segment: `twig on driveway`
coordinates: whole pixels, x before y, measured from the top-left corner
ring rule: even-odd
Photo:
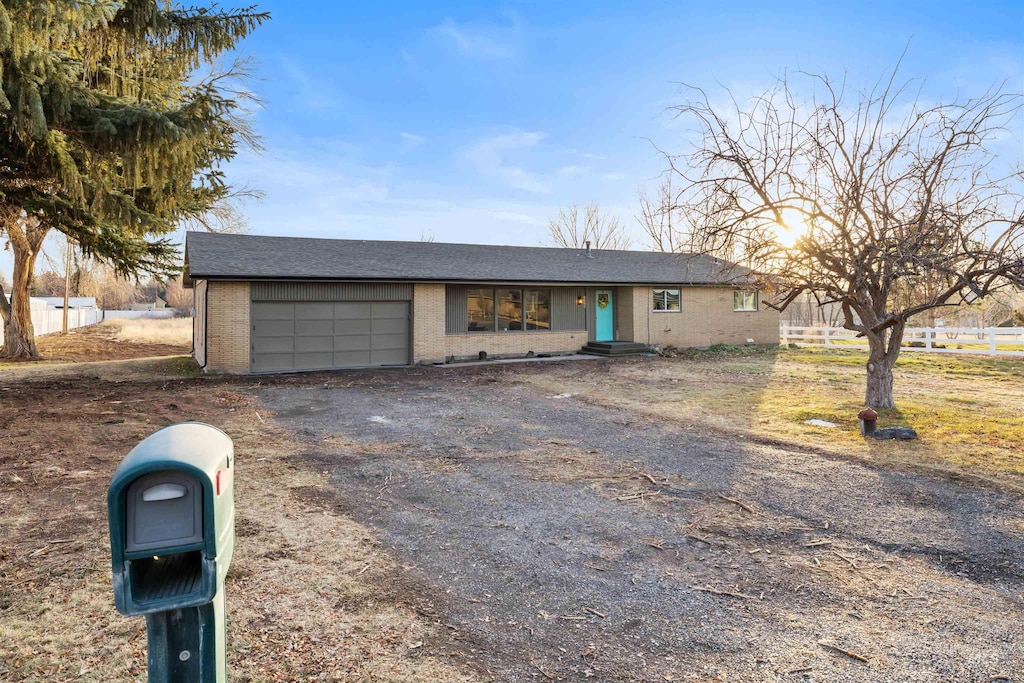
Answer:
[[[543,676],[549,680],[555,680],[556,678],[554,675],[550,674],[544,670],[541,666],[537,664],[533,664],[534,668],[536,668]]]
[[[616,497],[616,501],[625,501],[641,499],[658,495],[662,492],[658,491],[643,491],[641,492],[637,492]]]
[[[755,510],[750,507],[742,502],[732,498],[726,496],[722,494],[718,494],[718,497],[727,502],[731,503],[752,514],[756,514]]]
[[[583,607],[583,611],[590,613],[603,619],[606,618],[606,615],[592,608],[587,607]]]
[[[743,599],[757,599],[753,596],[736,592],[719,590],[708,586],[709,587],[689,586],[692,590],[709,593],[715,595],[731,597]]]
[[[393,473],[389,472],[386,477],[383,486],[379,489],[378,494],[378,498],[382,496],[384,492],[389,486],[393,477]]]
[[[837,652],[855,660],[865,663],[870,663],[868,658],[855,652],[845,649],[834,644],[823,641],[818,641],[818,644],[827,649]]]

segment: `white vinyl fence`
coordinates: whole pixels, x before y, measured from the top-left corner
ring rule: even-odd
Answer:
[[[906,328],[903,340],[903,350],[917,352],[967,354],[997,356],[1024,356],[1024,328],[954,328],[937,327],[933,328]],[[836,349],[868,349],[867,341],[855,332],[841,328],[782,325],[780,329],[780,341],[784,346],[792,343]]]
[[[39,306],[34,300],[31,305],[33,325],[36,336],[40,336],[63,331],[63,309],[48,309],[43,301]],[[101,321],[103,317],[103,312],[97,308],[68,309],[68,328],[71,329],[95,324]],[[3,329],[0,325],[0,344],[3,344]]]

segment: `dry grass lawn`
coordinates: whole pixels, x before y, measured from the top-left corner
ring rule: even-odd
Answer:
[[[189,347],[192,342],[192,318],[170,318],[154,319],[142,318],[136,319],[112,318],[101,323],[101,327],[109,329],[117,340],[135,343],[162,344],[174,346]]]
[[[18,366],[22,368],[58,363],[79,363],[190,354],[192,339],[192,318],[175,318],[170,319],[111,319],[95,325],[73,329],[66,334],[56,333],[38,337],[36,342],[42,360],[26,361],[0,361],[0,371]]]
[[[236,482],[236,554],[228,577],[229,667],[233,681],[471,681],[477,678],[435,645],[443,626],[427,615],[431,612],[396,586],[394,562],[369,531],[336,511],[323,476],[295,458],[301,449],[254,411],[249,399],[228,380],[181,380],[176,359],[167,359],[127,375],[116,364],[92,365],[86,382],[69,367],[67,376],[27,381],[8,376],[0,385],[0,638],[0,681],[127,681],[144,679],[146,639],[144,618],[120,616],[113,607],[105,493],[113,468],[135,443],[165,424],[193,419],[206,420],[224,428],[234,440],[238,466]]]
[[[529,381],[553,393],[570,392],[599,405],[617,406],[690,425],[765,439],[787,441],[816,449],[904,466],[925,466],[956,473],[1004,480],[1013,485],[1024,472],[1024,424],[1020,411],[1024,401],[1024,360],[906,354],[898,361],[895,377],[897,410],[881,415],[879,426],[906,425],[917,430],[921,438],[915,442],[876,442],[861,438],[856,415],[863,406],[865,353],[854,351],[731,349],[688,352],[679,357],[616,362],[597,374],[589,364],[566,364],[529,373]],[[837,428],[817,427],[804,423],[813,418],[839,423]]]

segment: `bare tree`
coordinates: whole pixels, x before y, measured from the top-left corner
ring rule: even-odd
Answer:
[[[617,217],[602,215],[597,204],[591,204],[583,207],[582,212],[575,203],[568,209],[560,209],[558,215],[549,221],[549,231],[551,242],[556,246],[567,248],[583,248],[588,240],[594,249],[628,249],[632,242],[632,238]]]
[[[687,250],[686,232],[680,224],[677,208],[679,204],[679,191],[673,188],[673,174],[665,175],[657,189],[657,193],[653,199],[642,189],[639,194],[640,212],[635,218],[647,236],[652,250],[669,253],[677,253]]]
[[[761,283],[774,291],[771,306],[782,310],[808,292],[824,305],[835,301],[841,308],[843,325],[868,340],[866,405],[877,408],[893,408],[893,367],[900,353],[905,325],[912,316],[934,309],[969,303],[1024,281],[1024,172],[1001,172],[993,143],[1020,113],[1022,97],[997,87],[976,98],[960,98],[948,103],[928,103],[911,91],[912,83],[898,81],[899,65],[870,89],[855,93],[826,75],[800,74],[799,80],[812,86],[813,99],[798,103],[795,85],[785,74],[768,90],[741,104],[727,91],[726,104],[713,103],[704,91],[691,87],[689,100],[675,108],[675,114],[696,123],[702,137],[689,154],[665,155],[672,173],[682,181],[682,194],[673,207],[684,211],[692,225],[692,243],[705,252],[731,246],[743,264],[770,275]]]
[[[192,309],[194,301],[193,290],[184,288],[181,275],[167,281],[165,287],[165,299],[168,306],[174,309],[178,314],[185,315],[189,315]]]

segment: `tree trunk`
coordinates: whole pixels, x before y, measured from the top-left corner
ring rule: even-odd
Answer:
[[[893,389],[893,369],[900,352],[905,324],[901,322],[877,335],[868,335],[869,347],[869,358],[867,364],[867,375],[865,405],[876,410],[895,408]]]
[[[11,297],[10,305],[4,299],[0,306],[4,328],[3,345],[0,349],[0,358],[9,359],[36,359],[40,357],[35,342],[30,303],[30,284],[37,251],[24,248],[20,240],[11,239],[11,244],[14,260]]]
[[[889,362],[884,351],[879,358],[872,351],[867,364],[867,378],[865,406],[875,409],[890,409],[895,407],[893,392],[893,366]]]

